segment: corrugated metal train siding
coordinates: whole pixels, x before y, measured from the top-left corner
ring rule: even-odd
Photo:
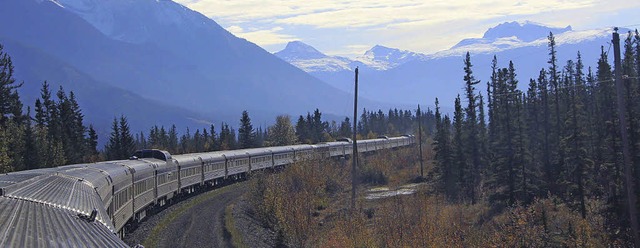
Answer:
[[[96,221],[103,224],[109,229],[115,232],[115,230],[108,215],[107,214],[102,201],[94,189],[87,183],[74,178],[56,175],[51,175],[38,181],[28,183],[5,195],[7,197],[26,200],[46,204],[65,209],[78,213],[86,215],[90,215],[93,209],[98,210]]]
[[[95,222],[89,222],[78,217],[75,212],[40,203],[5,197],[0,197],[0,247],[129,247],[107,228],[102,224]]]

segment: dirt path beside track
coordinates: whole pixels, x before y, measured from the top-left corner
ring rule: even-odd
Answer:
[[[195,196],[180,202],[152,216],[141,224],[134,232],[125,237],[125,242],[132,246],[141,243],[146,247],[232,247],[230,238],[227,232],[225,232],[224,220],[226,207],[234,202],[247,191],[246,183],[236,183]]]

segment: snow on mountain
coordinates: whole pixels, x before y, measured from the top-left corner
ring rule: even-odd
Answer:
[[[339,56],[329,56],[306,44],[300,41],[293,41],[288,43],[284,49],[273,54],[307,72],[332,72],[349,71],[358,66],[374,70],[387,70],[411,61],[417,60],[426,59],[425,55],[403,50],[377,45],[365,52],[363,56],[358,57],[353,60]]]
[[[371,49],[365,52],[364,56],[358,57],[356,60],[363,63],[368,66],[375,69],[380,70],[385,70],[393,68],[405,63],[416,60],[425,59],[426,57],[425,55],[399,49],[386,47],[380,45],[376,45]]]
[[[547,37],[551,31],[554,35],[557,45],[573,44],[596,39],[610,35],[610,29],[600,29],[580,31],[575,31],[569,26],[562,28],[547,27],[540,24],[527,21],[523,23],[517,22],[506,22],[486,31],[483,38],[474,38],[464,39],[450,49],[432,54],[432,57],[447,57],[451,56],[462,55],[469,51],[472,54],[492,54],[508,50],[526,47],[546,46],[548,41]]]
[[[367,51],[363,55],[352,60],[342,57],[325,55],[314,48],[299,41],[290,42],[285,49],[275,54],[284,60],[307,72],[334,72],[351,70],[356,66],[363,66],[369,69],[383,71],[392,69],[412,61],[423,61],[432,59],[463,55],[467,52],[474,54],[494,54],[504,51],[526,47],[547,46],[547,37],[551,31],[555,36],[557,45],[573,44],[598,39],[609,35],[610,30],[606,29],[575,31],[569,26],[562,28],[545,26],[545,25],[529,21],[521,22],[513,22],[505,22],[487,30],[481,38],[469,38],[461,41],[450,49],[428,55],[377,45]]]
[[[326,71],[341,71],[350,69],[352,61],[346,58],[335,56],[328,56],[309,45],[299,41],[293,41],[288,43],[284,49],[273,54],[280,58],[307,72]]]
[[[529,42],[534,41],[547,36],[551,32],[558,34],[573,30],[570,25],[564,28],[559,28],[547,26],[546,25],[529,21],[519,22],[513,21],[515,22],[507,22],[497,25],[496,27],[490,28],[484,33],[483,37],[484,39],[495,40],[501,38],[509,37],[514,36],[520,40],[525,42]]]
[[[286,60],[298,60],[303,59],[301,60],[312,59],[322,59],[328,57],[328,56],[320,52],[316,49],[311,46],[299,41],[293,41],[288,43],[284,50],[283,50],[274,54]]]
[[[607,46],[611,38],[612,29],[574,30],[569,26],[563,28],[551,27],[527,21],[528,22],[505,22],[487,30],[482,38],[474,38],[464,39],[450,49],[427,55],[379,46],[374,47],[363,55],[352,61],[352,66],[343,70],[328,70],[329,66],[323,63],[334,57],[328,56],[322,60],[286,60],[318,78],[338,88],[346,91],[352,89],[353,65],[360,65],[361,95],[368,98],[397,103],[432,103],[436,96],[444,106],[451,106],[456,95],[460,93],[463,85],[462,71],[464,54],[470,51],[475,78],[484,82],[489,79],[491,62],[495,54],[498,60],[498,66],[505,67],[511,60],[515,64],[519,81],[526,82],[531,78],[537,78],[541,68],[546,68],[548,58],[547,37],[551,31],[555,37],[558,61],[562,64],[569,60],[575,60],[578,52],[580,52],[585,66],[595,68],[601,46]],[[315,62],[312,71],[300,64]],[[520,87],[527,87],[522,82]]]

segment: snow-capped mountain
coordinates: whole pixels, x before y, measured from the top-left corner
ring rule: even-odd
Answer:
[[[547,38],[550,32],[554,34],[555,40],[557,45],[577,44],[586,41],[610,36],[610,30],[606,29],[575,31],[569,26],[562,28],[549,27],[529,21],[525,22],[505,22],[487,30],[482,38],[469,38],[461,41],[448,50],[443,51],[432,54],[432,57],[443,57],[464,54],[467,52],[474,54],[486,53],[493,54],[508,50],[525,47],[547,46]]]
[[[356,60],[372,68],[379,70],[386,70],[394,68],[403,64],[409,62],[417,60],[422,60],[428,58],[425,55],[417,53],[399,49],[386,47],[381,45],[377,45],[365,52],[363,56],[357,58]]]
[[[340,71],[334,68],[340,68],[324,62],[331,61],[325,58],[335,58],[325,55],[324,60],[316,60],[311,71],[308,66],[300,66],[311,61],[298,58],[284,59],[324,81],[346,91],[351,90],[354,65],[360,65],[361,95],[373,99],[397,103],[432,103],[437,96],[443,106],[451,106],[456,95],[462,92],[463,82],[463,56],[470,51],[475,78],[485,82],[489,80],[491,61],[495,54],[501,67],[506,67],[510,60],[514,62],[520,82],[527,82],[531,78],[537,78],[541,68],[546,68],[548,57],[547,38],[550,32],[554,34],[558,58],[558,62],[562,65],[568,60],[575,60],[579,51],[584,64],[594,69],[601,50],[601,46],[608,46],[611,39],[611,29],[582,30],[574,30],[569,26],[563,28],[551,27],[532,22],[525,22],[507,22],[488,29],[481,38],[464,39],[450,49],[428,55],[377,46],[366,52],[364,56],[350,62],[343,62],[342,65],[353,65]],[[521,83],[522,88],[526,87],[525,83]],[[485,86],[478,86],[479,91]],[[627,31],[619,31],[623,34]]]
[[[307,72],[326,71],[341,71],[348,70],[351,68],[353,61],[343,57],[335,56],[327,56],[311,46],[299,41],[293,41],[288,43],[284,49],[273,54]]]
[[[377,45],[367,51],[362,55],[353,60],[345,57],[337,56],[329,56],[319,51],[311,46],[300,41],[293,41],[288,43],[284,49],[273,54],[307,72],[336,72],[353,70],[356,66],[374,70],[386,70],[391,69],[408,62],[425,59],[427,58],[425,55],[408,51]]]

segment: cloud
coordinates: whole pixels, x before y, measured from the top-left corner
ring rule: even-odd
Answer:
[[[200,11],[206,15],[222,22],[235,24],[260,21],[294,25],[307,25],[319,28],[333,28],[340,27],[344,28],[376,26],[380,25],[416,21],[441,21],[462,18],[502,15],[527,15],[551,11],[555,12],[564,10],[589,7],[597,3],[597,0],[573,0],[561,1],[551,0],[523,1],[515,2],[511,0],[486,0],[464,1],[440,0],[419,1],[407,0],[393,0],[371,1],[366,0],[348,1],[333,0],[317,1],[269,0],[218,1],[210,0],[177,0],[190,8]]]
[[[293,40],[298,40],[295,36],[291,35],[279,33],[284,29],[281,27],[274,27],[270,29],[264,30],[255,30],[245,31],[242,27],[238,26],[230,26],[226,28],[228,31],[241,38],[243,38],[253,42],[261,46],[268,46],[286,43]]]
[[[379,44],[426,53],[436,52],[451,47],[463,38],[478,37],[489,28],[501,22],[519,20],[530,20],[546,24],[561,26],[571,25],[575,28],[589,28],[602,27],[604,22],[610,21],[616,12],[626,9],[640,8],[640,1],[616,0],[478,0],[471,1],[453,0],[355,0],[351,1],[337,0],[245,0],[241,1],[215,0],[176,0],[176,1],[209,17],[226,27],[233,33],[260,45],[274,47],[292,40],[312,41],[322,47],[328,53],[343,54],[353,52],[353,56],[361,54],[375,44]],[[638,17],[628,15],[628,24],[640,23]],[[365,50],[362,44],[369,44]],[[607,25],[620,25],[613,23]]]

